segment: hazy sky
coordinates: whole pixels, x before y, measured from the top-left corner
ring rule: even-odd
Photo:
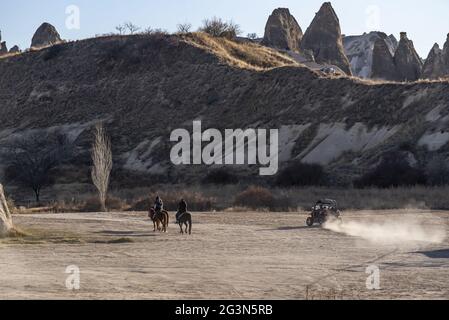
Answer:
[[[55,25],[63,39],[80,39],[114,31],[116,25],[129,21],[143,28],[152,27],[175,31],[178,23],[189,22],[196,28],[200,25],[204,18],[216,16],[232,20],[241,25],[245,35],[254,32],[262,36],[267,18],[274,8],[281,7],[288,7],[296,18],[304,31],[305,31],[321,5],[323,0],[286,0],[282,1],[266,0],[228,0],[224,1],[212,0],[85,0],[19,0],[9,1],[1,0],[0,9],[0,30],[2,30],[3,41],[7,41],[8,47],[17,44],[22,48],[29,47],[33,33],[41,23],[45,21]],[[421,0],[361,0],[357,1],[335,0],[332,3],[339,17],[343,33],[347,35],[360,34],[367,31],[378,30],[394,34],[398,39],[400,31],[407,31],[409,36],[414,42],[419,54],[425,58],[435,42],[443,45],[449,32],[449,0],[429,0],[425,2]],[[66,27],[66,8],[71,5],[78,6],[80,14],[80,29],[70,29]]]

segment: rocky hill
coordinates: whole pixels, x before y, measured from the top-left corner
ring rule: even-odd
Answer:
[[[46,48],[0,59],[0,148],[13,138],[41,131],[58,130],[66,133],[78,146],[77,156],[61,175],[73,183],[82,172],[88,172],[91,128],[98,121],[105,121],[112,138],[116,166],[128,176],[161,176],[172,181],[202,179],[208,170],[204,166],[176,167],[169,162],[171,131],[178,128],[192,129],[192,120],[201,119],[205,128],[276,128],[280,129],[280,158],[282,167],[293,161],[321,164],[342,179],[359,175],[378,163],[383,154],[393,150],[401,150],[403,156],[416,162],[424,163],[435,154],[449,152],[449,82],[381,83],[375,84],[348,77],[327,77],[312,71],[279,52],[256,44],[236,42],[200,34],[175,36],[159,35],[114,36],[60,44]],[[258,167],[236,167],[243,177],[257,178]]]

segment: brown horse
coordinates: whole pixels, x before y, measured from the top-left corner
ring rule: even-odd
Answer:
[[[168,212],[164,210],[157,214],[154,208],[150,208],[148,217],[153,221],[154,229],[155,233],[156,229],[161,232],[167,232],[167,228],[169,224],[169,216]]]
[[[184,213],[182,213],[178,218],[178,223],[180,227],[181,230],[180,233],[183,234],[185,233],[191,235],[192,231],[192,216],[190,213],[186,212]],[[185,226],[185,231],[184,233],[183,226],[184,224]]]

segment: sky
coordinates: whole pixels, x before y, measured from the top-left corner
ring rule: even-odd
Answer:
[[[288,7],[297,20],[304,32],[307,28],[324,0],[285,0],[281,1],[267,0],[158,0],[41,0],[37,1],[27,0],[19,0],[9,1],[1,0],[0,9],[0,28],[3,40],[7,42],[8,48],[16,44],[23,49],[30,46],[32,36],[42,22],[49,22],[55,26],[63,39],[71,40],[88,38],[96,35],[114,32],[116,26],[128,21],[144,29],[149,27],[166,29],[171,32],[176,31],[178,24],[187,22],[192,24],[195,30],[199,27],[204,19],[216,16],[228,20],[232,20],[240,25],[244,34],[253,33],[263,36],[265,24],[269,14],[277,7]],[[449,32],[449,0],[429,0],[425,2],[421,0],[361,0],[357,1],[335,0],[331,2],[339,18],[343,34],[356,35],[371,31],[383,31],[388,34],[394,34],[399,40],[399,32],[406,31],[413,42],[419,54],[425,58],[436,41],[442,47]],[[73,19],[79,12],[79,19]]]

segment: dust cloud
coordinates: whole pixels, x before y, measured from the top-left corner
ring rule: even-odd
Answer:
[[[437,244],[442,243],[446,237],[445,225],[430,225],[426,224],[426,220],[422,218],[406,217],[383,217],[382,220],[370,221],[362,221],[356,220],[330,221],[325,224],[324,228],[334,232],[345,234],[349,236],[358,237],[374,243],[389,244],[404,244],[422,242]]]

